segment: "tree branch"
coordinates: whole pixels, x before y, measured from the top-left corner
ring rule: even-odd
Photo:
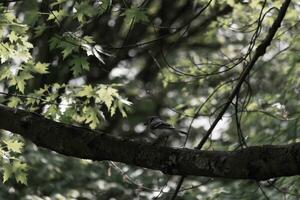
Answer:
[[[237,179],[246,179],[263,180],[276,177],[287,176],[300,175],[300,143],[276,146],[270,145],[249,147],[242,150],[228,152],[224,151],[207,151],[192,149],[163,147],[140,141],[132,141],[115,137],[105,134],[92,131],[88,129],[57,122],[47,119],[37,114],[18,109],[13,109],[0,104],[0,128],[6,130],[19,134],[37,145],[59,153],[64,155],[97,161],[110,160],[161,171],[166,174],[179,175],[188,175]]]

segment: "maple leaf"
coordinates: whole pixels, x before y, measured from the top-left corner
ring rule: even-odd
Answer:
[[[26,163],[23,163],[19,161],[14,161],[12,165],[12,169],[14,173],[16,181],[23,184],[27,185],[27,174],[26,172],[28,168]]]
[[[95,129],[99,123],[100,122],[98,118],[98,111],[99,113],[98,109],[89,107],[85,107],[83,110],[86,120],[85,118],[85,123],[89,124],[89,125],[91,129]]]
[[[117,90],[111,87],[103,86],[98,90],[96,91],[97,97],[96,102],[104,102],[104,104],[108,107],[106,108],[110,109],[113,101],[114,97],[118,95]]]
[[[17,41],[18,37],[14,31],[11,31],[9,35],[8,36],[10,42],[13,43],[15,41]]]
[[[16,181],[22,184],[27,185],[27,173],[23,172],[18,172],[20,173],[16,173],[15,176]]]
[[[81,74],[84,70],[89,70],[89,64],[87,60],[87,58],[80,56],[81,57],[77,56],[73,56],[73,58],[70,62],[71,66],[72,64],[72,69],[74,76],[77,76]]]
[[[132,7],[128,9],[127,8],[124,14],[122,15],[125,15],[125,20],[128,21],[134,20],[136,22],[148,22],[149,20],[147,16],[144,11],[140,9],[135,7]]]
[[[81,97],[85,97],[90,98],[94,96],[94,91],[91,85],[87,85],[85,86],[84,86],[82,90],[78,92],[77,96]]]
[[[22,142],[12,139],[6,139],[3,141],[7,146],[8,150],[18,153],[21,153],[22,151],[22,149],[24,145]]]
[[[44,74],[49,73],[47,70],[47,69],[49,65],[50,64],[45,63],[37,62],[33,67],[34,72],[36,72],[40,74]]]
[[[13,168],[11,164],[9,163],[4,163],[3,166],[3,178],[2,182],[4,183],[12,176],[13,172]]]
[[[12,108],[15,108],[22,102],[20,98],[16,97],[12,96],[14,97],[10,97],[9,100],[8,104],[7,105]]]

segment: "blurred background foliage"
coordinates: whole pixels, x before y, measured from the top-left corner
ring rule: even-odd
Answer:
[[[222,0],[218,1],[198,0],[163,0],[101,0],[10,0],[2,1],[0,15],[0,60],[0,102],[11,107],[18,107],[40,113],[51,119],[104,131],[117,136],[142,139],[148,137],[142,124],[149,115],[157,115],[183,130],[190,130],[190,135],[185,147],[192,148],[197,144],[224,103],[235,85],[242,70],[251,59],[254,49],[266,35],[283,1],[241,0]],[[5,184],[0,185],[0,199],[137,199],[166,199],[176,186],[177,177],[170,177],[159,172],[111,162],[94,162],[63,156],[35,146],[10,133],[5,132],[1,146],[3,180]],[[300,91],[299,50],[300,43],[299,30],[299,2],[293,1],[279,31],[263,58],[259,60],[236,98],[204,147],[208,150],[233,150],[252,145],[275,144],[285,144],[299,141],[299,95]],[[226,180],[201,177],[189,177],[185,182],[177,199],[299,199],[299,177],[282,178],[263,182],[257,182],[246,180]],[[178,147],[183,145],[185,138],[173,136],[171,146]],[[17,166],[12,160],[18,160]],[[9,177],[15,175],[15,179]]]

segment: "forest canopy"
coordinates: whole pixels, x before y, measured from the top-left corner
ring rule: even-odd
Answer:
[[[0,198],[7,199],[235,199],[299,199],[299,188],[300,162],[299,123],[300,116],[299,19],[300,5],[298,1],[236,0],[182,0],[178,1],[140,0],[8,0],[0,2],[0,166],[3,183],[0,187]],[[162,131],[162,136],[156,133]]]

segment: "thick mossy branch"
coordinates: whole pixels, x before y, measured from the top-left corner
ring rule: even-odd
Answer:
[[[22,110],[18,109],[13,109],[0,104],[0,129],[7,130],[21,135],[37,145],[59,153],[64,155],[93,160],[97,161],[108,160],[115,161],[161,171],[167,174],[180,175],[188,175],[212,177],[219,177],[237,179],[248,179],[263,180],[276,177],[300,175],[300,143],[276,146],[270,145],[250,147],[242,150],[228,152],[224,151],[205,151],[192,149],[176,148],[157,146],[144,142],[132,141],[114,137],[107,134],[102,134],[83,128],[69,125],[57,122],[47,119],[40,115]]]

